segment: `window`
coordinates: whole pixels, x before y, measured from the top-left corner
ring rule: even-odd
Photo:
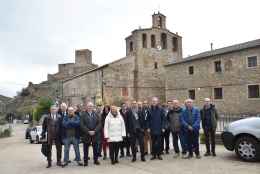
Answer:
[[[154,62],[154,69],[158,69],[158,63],[156,62]]]
[[[123,87],[122,90],[122,96],[123,96],[127,97],[128,95],[128,88],[127,87]]]
[[[223,92],[222,88],[214,88],[214,99],[223,99]]]
[[[151,48],[156,48],[156,40],[155,35],[151,35]]]
[[[177,39],[178,38],[174,37],[172,39],[172,49],[173,51],[177,51],[178,47],[178,44]]]
[[[222,72],[221,63],[221,61],[216,61],[214,62],[215,68],[215,72]]]
[[[162,26],[162,17],[160,15],[158,18],[158,27],[161,28]]]
[[[252,56],[247,58],[248,67],[256,67],[257,65],[257,56]]]
[[[189,73],[190,75],[194,74],[194,67],[193,66],[189,66]]]
[[[161,45],[162,49],[167,49],[167,35],[164,33],[162,33],[161,36]]]
[[[188,91],[189,95],[189,98],[193,100],[195,100],[195,90],[193,89]]]
[[[146,34],[142,34],[142,44],[143,48],[147,48],[147,35]]]
[[[260,97],[259,92],[259,85],[248,85],[248,98],[259,98]]]
[[[130,52],[134,51],[133,50],[133,42],[131,40],[130,45]]]

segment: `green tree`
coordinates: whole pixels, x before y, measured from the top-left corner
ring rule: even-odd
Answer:
[[[33,120],[38,122],[41,118],[43,114],[46,114],[49,110],[51,106],[52,105],[54,104],[52,100],[50,98],[44,97],[42,98],[40,98],[38,103],[36,107],[33,110]]]

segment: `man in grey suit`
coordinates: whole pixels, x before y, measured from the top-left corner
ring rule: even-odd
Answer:
[[[86,105],[86,110],[83,112],[82,113],[80,122],[80,126],[82,131],[83,149],[84,153],[84,166],[88,166],[89,152],[89,147],[91,144],[93,148],[93,152],[94,164],[96,165],[100,165],[100,163],[98,160],[98,132],[100,131],[101,127],[101,122],[99,116],[93,111],[94,107],[93,103],[89,102]]]

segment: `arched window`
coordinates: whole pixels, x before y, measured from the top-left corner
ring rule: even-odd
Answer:
[[[151,35],[151,48],[156,48],[156,39],[155,35]]]
[[[174,37],[172,39],[172,49],[173,51],[177,51],[178,47],[178,44],[177,39],[178,38]]]
[[[154,69],[158,69],[158,62],[154,62]]]
[[[147,36],[144,32],[144,34],[142,34],[142,44],[143,48],[147,48]]]
[[[134,51],[133,50],[133,42],[131,40],[130,45],[130,52]]]
[[[162,33],[161,36],[161,45],[162,49],[167,49],[167,35],[164,33]]]

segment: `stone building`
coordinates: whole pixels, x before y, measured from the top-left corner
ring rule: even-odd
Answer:
[[[148,28],[138,29],[132,31],[131,35],[126,38],[126,56],[115,61],[92,70],[85,72],[63,81],[63,98],[72,104],[77,104],[81,103],[87,99],[95,102],[98,98],[102,100],[106,103],[112,103],[127,99],[143,100],[153,96],[158,96],[161,100],[165,100],[165,68],[163,66],[171,62],[176,62],[182,60],[182,37],[175,33],[173,33],[166,28],[166,17],[162,14],[158,12],[158,13],[152,15],[152,27]]]
[[[197,106],[202,107],[204,97],[210,97],[221,113],[238,114],[253,114],[260,113],[260,40],[256,40],[205,52],[195,55],[183,58],[182,53],[182,37],[168,30],[166,26],[166,17],[159,12],[152,15],[152,27],[148,28],[140,28],[133,31],[130,36],[126,37],[126,56],[113,62],[84,72],[63,80],[63,99],[70,104],[77,104],[82,103],[87,100],[95,102],[102,100],[105,103],[120,103],[118,102],[127,99],[142,100],[147,99],[153,96],[158,96],[162,102],[176,98],[182,102],[188,98],[192,98]]]
[[[255,114],[260,113],[260,68],[260,39],[227,47],[209,51],[185,58],[183,60],[166,65],[166,96],[167,100],[171,100],[173,97],[183,101],[187,98],[193,98],[196,106],[203,106],[203,99],[207,97],[211,98],[221,113],[238,114]]]

